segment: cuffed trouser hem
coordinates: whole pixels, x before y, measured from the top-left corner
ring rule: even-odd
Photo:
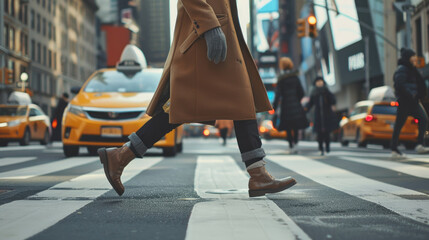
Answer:
[[[263,149],[262,148],[258,148],[251,151],[247,152],[241,154],[242,160],[244,162],[251,160],[258,159],[263,159],[266,155]]]
[[[262,166],[266,165],[266,162],[264,160],[260,160],[248,166],[246,169],[249,170],[256,168],[262,167]]]
[[[148,149],[146,146],[138,136],[136,133],[132,133],[132,134],[128,136],[129,139],[131,143],[133,150],[135,150],[134,154],[135,152],[136,157],[141,158],[142,158],[144,154],[145,154]]]

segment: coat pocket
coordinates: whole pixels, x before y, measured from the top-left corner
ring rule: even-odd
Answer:
[[[196,32],[197,31],[192,31],[180,46],[179,49],[181,54],[184,54],[194,43],[194,42],[200,38]],[[216,16],[218,20],[220,25],[223,26],[227,24],[228,23],[228,19],[227,14],[216,14]]]

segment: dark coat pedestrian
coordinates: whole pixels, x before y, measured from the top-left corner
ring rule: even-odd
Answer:
[[[309,124],[303,107],[301,104],[301,100],[304,96],[304,92],[296,71],[292,72],[286,72],[278,77],[278,81],[277,86],[275,99],[273,104],[273,108],[279,113],[280,119],[279,124],[276,128],[280,131],[291,129],[305,129]]]
[[[394,76],[394,83],[395,93],[398,99],[399,106],[398,107],[394,129],[392,136],[391,148],[392,150],[392,157],[402,157],[402,153],[398,150],[399,138],[400,132],[407,119],[410,115],[419,120],[419,133],[417,141],[416,151],[419,153],[427,153],[429,150],[424,147],[424,135],[426,131],[428,120],[427,114],[420,100],[427,96],[427,88],[424,82],[424,80],[417,68],[415,67],[417,63],[417,57],[415,52],[411,49],[401,48],[401,56],[398,62],[398,66]]]
[[[314,83],[315,86],[311,94],[309,103],[307,104],[306,109],[308,112],[313,106],[315,107],[314,116],[314,123],[313,130],[317,135],[317,139],[319,143],[319,150],[321,151],[321,155],[324,155],[325,149],[329,154],[330,150],[330,133],[334,130],[338,128],[338,121],[333,109],[335,108],[336,100],[335,96],[332,94],[326,86],[326,83],[322,77],[317,77]],[[326,144],[326,148],[322,147],[324,142]]]
[[[51,139],[52,141],[57,140],[61,140],[61,139],[62,119],[66,106],[67,108],[69,95],[67,93],[63,93],[62,97],[59,100],[51,120],[51,124],[53,132],[52,133]]]

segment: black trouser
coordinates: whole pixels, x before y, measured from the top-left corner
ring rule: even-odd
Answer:
[[[258,161],[262,160],[265,155],[261,149],[262,143],[259,134],[256,120],[242,120],[238,121],[234,121],[234,126],[237,140],[242,157],[246,165],[246,167]],[[153,117],[136,132],[137,135],[148,149],[150,148],[165,135],[182,124],[169,124],[169,114],[162,112],[153,116]]]
[[[426,112],[424,108],[420,102],[416,103],[410,103],[402,101],[399,101],[399,105],[398,107],[394,129],[392,137],[391,148],[392,150],[396,150],[398,146],[400,132],[405,123],[407,119],[410,115],[417,119],[418,119],[418,127],[419,131],[418,136],[417,143],[424,145],[424,134],[425,134],[428,122],[428,117]]]
[[[287,139],[289,143],[289,147],[291,148],[297,144],[298,142],[298,129],[286,129],[287,135]]]
[[[329,154],[330,150],[330,133],[322,130],[317,132],[317,139],[319,147],[319,149],[321,152],[325,152],[325,149]],[[326,147],[324,150],[323,143],[325,143],[325,147]]]
[[[223,143],[226,144],[226,141],[228,132],[228,128],[221,128],[223,129],[219,129],[219,131],[220,135],[223,140]]]

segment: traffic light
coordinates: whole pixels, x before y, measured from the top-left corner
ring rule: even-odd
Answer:
[[[315,16],[314,15],[310,15],[307,19],[308,24],[309,28],[309,36],[312,38],[316,38],[318,36],[317,25],[317,20]]]
[[[307,25],[307,24],[306,20],[301,18],[296,21],[297,27],[297,36],[301,38],[302,37],[308,36]]]
[[[11,69],[5,68],[4,70],[5,84],[12,84],[14,83],[14,79],[13,72]]]

